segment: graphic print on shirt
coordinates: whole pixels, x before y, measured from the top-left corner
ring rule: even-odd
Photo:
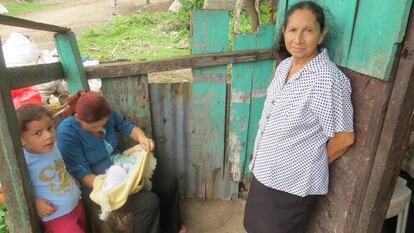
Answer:
[[[39,175],[39,180],[45,183],[48,183],[49,190],[54,193],[58,193],[63,191],[69,186],[71,182],[71,178],[65,168],[63,159],[56,159],[58,160],[54,160],[54,165],[50,165],[45,167],[40,170]],[[57,178],[58,180],[57,184],[53,181]]]

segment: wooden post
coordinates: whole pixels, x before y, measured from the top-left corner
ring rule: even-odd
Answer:
[[[19,130],[12,100],[9,85],[5,76],[6,70],[1,43],[0,44],[0,141],[1,145],[0,150],[0,170],[2,173],[0,177],[1,183],[6,194],[6,204],[8,208],[7,219],[8,228],[11,233],[22,233],[41,232],[37,219],[38,219],[33,202],[31,192],[30,177],[28,173],[22,148],[20,141]]]
[[[69,88],[70,92],[73,93],[81,89],[89,90],[89,85],[87,81],[87,77],[81,59],[75,35],[73,32],[66,32],[68,33],[56,34],[55,37],[55,41],[59,56],[59,59],[63,69],[64,76]]]
[[[414,104],[414,28],[414,11],[412,10],[409,24],[405,41],[403,45],[402,52],[395,78],[394,84],[390,99],[374,161],[373,167],[367,189],[358,225],[355,225],[354,229],[361,230],[371,233],[380,232],[390,201],[395,183],[401,167],[403,155],[402,151],[403,145],[404,137],[409,125],[409,120],[413,110]]]

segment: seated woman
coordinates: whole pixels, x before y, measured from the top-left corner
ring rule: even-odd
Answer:
[[[140,143],[146,151],[153,151],[154,143],[152,139],[146,137],[143,131],[132,123],[126,120],[118,113],[112,110],[106,98],[102,94],[85,91],[80,91],[68,99],[68,107],[66,111],[66,117],[59,125],[57,131],[57,142],[69,172],[87,188],[92,189],[96,175],[103,174],[113,163],[113,158],[118,152],[118,133],[121,133]],[[184,226],[180,229],[181,224],[178,182],[177,178],[158,164],[152,177],[152,191],[143,191],[130,195],[125,205],[116,211],[123,212],[133,212],[133,228],[135,233],[151,233],[166,232],[185,232]]]

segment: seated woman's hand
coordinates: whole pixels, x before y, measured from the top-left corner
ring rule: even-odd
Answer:
[[[151,152],[153,151],[155,147],[154,145],[154,141],[151,139],[145,136],[139,138],[139,142],[144,150],[147,152]]]
[[[51,202],[47,200],[40,198],[36,198],[35,200],[36,210],[37,208],[37,213],[40,217],[44,217],[48,216],[52,214],[56,211]]]

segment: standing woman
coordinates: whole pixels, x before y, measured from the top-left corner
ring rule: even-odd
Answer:
[[[60,123],[57,130],[57,143],[69,172],[87,188],[92,189],[96,175],[103,174],[113,163],[112,158],[120,152],[118,148],[118,133],[121,133],[140,143],[146,151],[153,151],[154,143],[152,139],[146,137],[142,130],[123,118],[120,114],[112,110],[106,98],[102,94],[85,91],[81,91],[68,99],[68,108],[66,112],[67,118]],[[134,221],[133,232],[138,233],[156,233],[160,232],[180,233],[186,231],[181,226],[178,181],[176,177],[168,172],[158,164],[152,177],[152,192],[143,191],[130,195],[126,203],[117,211],[124,212],[132,212]]]
[[[252,182],[245,208],[244,226],[248,233],[304,233],[309,219],[318,197],[327,194],[329,180],[328,165],[341,156],[354,142],[353,117],[353,109],[351,101],[351,86],[348,79],[329,58],[326,50],[320,46],[327,32],[323,10],[319,5],[311,1],[303,1],[294,5],[287,11],[280,40],[279,53],[285,58],[276,69],[274,77],[269,87],[256,138],[254,156],[249,167],[252,173]]]

